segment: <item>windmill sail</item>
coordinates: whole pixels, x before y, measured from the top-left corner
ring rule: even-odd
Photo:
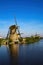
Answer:
[[[15,19],[15,23],[18,29],[18,33],[20,36],[21,37],[20,31],[19,30],[19,26],[17,24],[16,17]]]
[[[10,32],[8,31],[7,37],[6,37],[8,40]]]

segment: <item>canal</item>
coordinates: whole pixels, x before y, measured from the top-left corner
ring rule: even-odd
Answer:
[[[0,46],[0,65],[43,65],[43,40],[40,40],[40,41],[33,44],[31,44],[19,45],[17,44],[10,46],[9,47],[4,45]]]

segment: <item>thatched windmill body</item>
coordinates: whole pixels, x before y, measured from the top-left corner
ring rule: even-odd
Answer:
[[[15,25],[10,26],[9,29],[7,36],[9,40],[9,42],[13,42],[16,43],[17,42],[18,43],[22,41],[21,35],[19,29],[19,25],[18,27],[17,22],[15,18]]]

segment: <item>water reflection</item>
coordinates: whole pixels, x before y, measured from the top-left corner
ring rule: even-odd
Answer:
[[[11,62],[10,61],[11,65],[18,65],[18,57],[19,49],[19,45],[17,44],[11,44],[13,45],[9,45],[10,54],[10,58]]]
[[[0,65],[43,65],[43,40],[40,40],[40,41],[34,44],[29,44],[31,45],[26,44],[28,45],[24,45],[14,44],[8,45],[4,46],[6,45],[0,47]]]
[[[10,60],[8,47],[4,45],[3,44],[0,48],[0,65],[10,65]]]

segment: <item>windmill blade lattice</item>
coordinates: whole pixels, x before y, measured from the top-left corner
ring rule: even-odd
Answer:
[[[18,33],[20,36],[21,38],[20,29],[19,31],[19,26],[17,24],[16,17],[15,20],[15,24],[17,27]]]

